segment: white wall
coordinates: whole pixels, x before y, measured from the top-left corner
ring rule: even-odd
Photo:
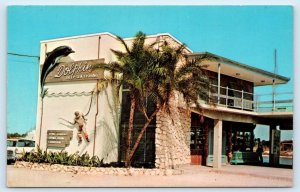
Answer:
[[[93,147],[95,144],[95,153],[100,159],[104,158],[104,162],[112,162],[118,160],[119,136],[120,106],[121,97],[115,99],[113,92],[111,83],[98,94],[98,105],[96,104],[97,96],[93,95],[92,107],[87,117],[87,132],[90,139],[89,143],[84,140],[81,144],[78,144],[77,135],[77,127],[72,125],[66,121],[74,122],[74,112],[79,111],[85,114],[89,108],[91,96],[65,96],[67,92],[72,93],[89,92],[96,90],[97,80],[88,80],[86,81],[76,81],[52,83],[46,83],[44,88],[48,88],[48,93],[56,95],[52,97],[46,95],[42,101],[39,96],[37,113],[36,132],[36,144],[45,150],[47,145],[47,130],[73,130],[73,137],[69,146],[64,149],[70,153],[78,152],[81,154],[88,152],[89,155],[93,155]],[[88,60],[104,58],[106,63],[117,60],[111,49],[124,51],[123,45],[112,35],[108,33],[96,34],[96,35],[72,37],[68,38],[45,41],[41,42],[41,50],[40,55],[41,59],[40,67],[45,59],[46,52],[49,52],[59,46],[66,45],[71,47],[76,52],[63,59],[63,61],[73,61]],[[173,45],[178,45],[178,43],[168,35],[160,35],[157,40],[157,36],[151,36],[146,39],[146,44],[152,43],[158,40],[167,40]],[[133,40],[129,38],[125,40],[129,47],[130,47]],[[59,92],[63,95],[58,96]],[[40,84],[38,92],[40,93]]]
[[[88,119],[86,129],[90,139],[89,144],[84,138],[82,143],[78,145],[77,132],[77,127],[68,123],[67,121],[74,122],[74,112],[79,111],[85,114],[88,110],[90,105],[91,96],[59,96],[58,93],[65,95],[66,92],[73,93],[90,92],[96,90],[97,80],[89,80],[87,81],[76,81],[53,83],[46,83],[44,87],[48,88],[48,96],[46,95],[43,100],[43,106],[41,98],[39,98],[38,105],[36,130],[37,137],[36,142],[38,146],[40,140],[40,147],[45,150],[47,143],[47,130],[73,130],[73,136],[69,146],[64,149],[70,153],[78,152],[81,154],[88,152],[89,155],[93,155],[93,146],[95,141],[95,153],[100,159],[104,158],[104,162],[108,162],[117,161],[118,157],[119,133],[119,103],[113,95],[112,85],[108,84],[106,89],[101,90],[98,97],[98,107],[96,102],[97,98],[96,94],[93,95],[92,104],[90,111],[86,118]],[[66,45],[71,47],[76,52],[69,55],[67,59],[73,61],[97,59],[100,53],[100,58],[104,58],[106,62],[115,59],[109,48],[120,48],[119,42],[110,35],[101,35],[99,47],[99,35],[97,36],[64,39],[56,41],[43,42],[41,45],[41,66],[45,58],[45,53],[51,51],[59,46]],[[51,94],[57,95],[50,97]],[[39,95],[40,93],[40,84],[39,86]],[[42,119],[42,127],[40,125]],[[98,114],[96,114],[98,108]],[[51,150],[56,150],[52,148]]]

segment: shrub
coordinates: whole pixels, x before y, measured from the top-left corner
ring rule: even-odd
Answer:
[[[123,167],[125,166],[124,162],[103,163],[103,159],[101,159],[97,156],[92,156],[91,158],[87,152],[81,155],[77,152],[73,154],[68,154],[66,151],[62,150],[58,152],[47,151],[42,151],[38,145],[37,151],[35,152],[23,152],[22,156],[17,160],[19,161],[23,161],[35,163],[61,164],[63,165],[74,166],[100,167]],[[155,168],[154,164],[148,163],[137,162],[133,162],[132,165],[133,167],[142,168]]]
[[[47,152],[47,150],[43,152],[40,148],[39,145],[36,152],[23,152],[22,156],[17,160],[19,161],[23,161],[36,163],[40,163],[59,164],[73,166],[82,166],[97,167],[101,167],[103,164],[103,159],[100,160],[98,156],[96,156],[90,157],[89,154],[85,153],[80,156],[78,153],[72,154],[69,155],[66,151],[54,152],[51,151]]]

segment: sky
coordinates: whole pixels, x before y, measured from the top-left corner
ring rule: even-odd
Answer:
[[[291,78],[288,84],[276,87],[277,92],[293,91],[293,8],[289,6],[201,6],[93,6],[76,7],[66,6],[61,7],[39,6],[13,6],[8,8],[7,34],[8,38],[7,49],[8,53],[13,53],[39,56],[40,42],[42,40],[94,33],[109,32],[124,37],[133,37],[137,31],[142,31],[147,34],[154,34],[167,32],[186,44],[195,52],[207,51],[248,65],[272,72],[274,71],[274,49],[277,49],[278,54],[277,58],[278,74]],[[7,131],[23,133],[35,128],[38,87],[38,59],[8,55],[7,78]],[[268,138],[266,128],[255,129],[255,136]],[[262,93],[271,93],[271,87],[261,87],[255,91]],[[285,138],[291,138],[293,133],[289,132],[281,136]]]

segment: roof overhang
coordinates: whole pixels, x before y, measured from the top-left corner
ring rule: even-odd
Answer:
[[[202,103],[200,104],[202,111],[201,113],[195,108],[195,105],[190,106],[193,112],[203,115],[212,119],[221,119],[224,121],[238,122],[243,123],[247,123],[267,125],[280,125],[280,130],[293,130],[293,112],[291,111],[286,111],[262,112],[248,111],[237,109],[224,107],[224,106],[213,105]]]
[[[220,64],[221,68],[221,74],[222,74],[240,79],[254,83],[254,86],[272,85],[274,80],[276,85],[277,84],[284,84],[286,83],[291,79],[286,77],[276,74],[257,68],[237,62],[217,55],[207,52],[200,52],[196,53],[192,53],[187,55],[192,58],[196,58],[200,56],[206,55],[213,59],[208,59],[203,61],[201,64],[204,68],[204,69],[215,72],[218,72],[218,64]]]

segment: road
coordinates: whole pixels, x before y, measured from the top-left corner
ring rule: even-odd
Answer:
[[[10,187],[293,187],[293,170],[291,169],[250,166],[240,165],[236,166],[232,165],[225,166],[218,170],[209,167],[199,166],[184,166],[179,169],[184,169],[184,174],[180,175],[166,176],[121,176],[99,175],[82,175],[76,174],[33,170],[25,168],[16,168],[11,165],[7,166],[7,186]]]

